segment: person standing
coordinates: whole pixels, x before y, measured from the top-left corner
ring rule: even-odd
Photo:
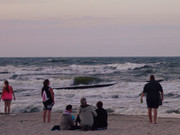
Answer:
[[[157,110],[159,106],[160,97],[162,101],[164,100],[164,96],[162,87],[158,81],[155,81],[155,79],[154,75],[151,75],[150,77],[150,81],[145,85],[141,96],[141,103],[143,100],[143,98],[146,92],[146,100],[148,109],[148,113],[149,121],[150,123],[157,124]],[[153,118],[153,122],[152,119],[152,109],[154,114]],[[161,97],[160,95],[161,93]]]
[[[4,111],[6,115],[8,113],[9,115],[10,111],[10,107],[12,99],[12,95],[13,96],[15,101],[15,94],[14,94],[12,86],[10,86],[8,81],[6,79],[4,82],[4,87],[3,88],[1,97],[4,102],[5,106],[4,107]]]
[[[50,83],[48,79],[45,79],[43,83],[44,85],[41,91],[41,96],[43,99],[43,104],[44,106],[43,111],[44,109],[43,114],[43,122],[46,122],[46,116],[48,120],[48,122],[49,124],[51,116],[51,111],[54,104],[55,104],[54,99],[54,95],[53,90],[50,86],[49,88]]]

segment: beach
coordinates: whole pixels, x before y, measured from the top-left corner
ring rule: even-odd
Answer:
[[[140,115],[136,116],[131,115],[109,114],[108,123],[108,129],[106,130],[94,131],[82,131],[78,130],[72,131],[63,131],[61,130],[51,131],[51,128],[55,125],[59,125],[61,113],[56,113],[52,112],[51,122],[50,123],[46,123],[42,122],[42,112],[37,112],[39,113],[23,113],[6,115],[4,114],[0,114],[0,134],[3,135],[66,135],[64,134],[73,135],[85,135],[83,134],[90,135],[143,135],[179,135],[180,133],[180,127],[179,129],[180,122],[180,118],[172,118],[162,117],[158,118],[158,124],[152,124],[148,123],[148,121],[147,116]]]

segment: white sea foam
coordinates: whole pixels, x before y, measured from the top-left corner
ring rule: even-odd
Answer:
[[[113,80],[117,82],[115,85],[108,87],[88,89],[66,90],[60,90],[54,89],[55,97],[55,104],[52,111],[62,111],[67,104],[72,104],[74,108],[78,107],[80,103],[79,101],[81,97],[87,97],[88,103],[95,106],[97,101],[101,100],[104,104],[104,108],[108,109],[109,108],[115,112],[113,113],[124,114],[147,114],[146,103],[144,97],[144,103],[140,105],[139,95],[142,91],[145,83],[145,76],[141,69],[145,70],[150,67],[150,70],[155,71],[158,69],[162,62],[150,63],[138,63],[126,62],[123,64],[115,62],[111,64],[104,64],[99,63],[95,65],[84,65],[76,63],[70,64],[64,64],[68,66],[58,65],[48,65],[16,66],[0,66],[0,71],[3,74],[0,74],[0,88],[2,89],[4,80],[8,79],[10,83],[13,87],[17,100],[12,102],[12,112],[17,113],[22,112],[41,111],[43,106],[42,104],[41,93],[42,84],[44,79],[49,79],[51,87],[67,87],[72,85],[75,76],[91,76],[96,78]],[[179,98],[180,94],[180,85],[179,80],[175,79],[171,80],[161,82],[164,89],[165,97],[163,104],[163,106],[158,109],[160,114],[169,114],[178,113],[180,110]],[[3,102],[0,102],[0,112],[3,112]],[[178,78],[178,74],[175,76],[174,74],[172,75]],[[136,72],[138,74],[130,74]],[[48,61],[53,62],[53,59]],[[164,76],[164,69],[162,72]],[[7,72],[7,74],[5,74],[2,72]],[[164,77],[166,79],[166,77],[171,75],[168,75]],[[130,79],[133,77],[132,82]],[[158,76],[162,77],[162,74]],[[144,82],[141,81],[144,79]]]

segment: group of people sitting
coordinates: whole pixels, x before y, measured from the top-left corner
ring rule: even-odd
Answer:
[[[97,108],[96,110],[90,105],[87,104],[87,102],[86,98],[82,97],[80,101],[81,104],[77,110],[77,116],[75,120],[75,117],[71,114],[72,112],[72,105],[67,105],[65,110],[62,115],[60,124],[60,129],[65,130],[70,130],[81,129],[86,131],[89,130],[103,129],[107,129],[108,124],[107,123],[107,119],[108,117],[107,112],[104,108],[103,110],[103,103],[100,101],[96,103]],[[41,95],[43,99],[43,103],[44,107],[43,110],[43,120],[45,123],[47,118],[47,122],[50,122],[51,112],[53,105],[55,104],[54,99],[54,93],[51,87],[49,87],[50,83],[48,79],[45,79],[43,83],[44,85],[41,91]],[[58,129],[59,127],[59,126],[57,127]]]
[[[107,129],[108,124],[107,122],[108,114],[107,116],[107,112],[104,108],[103,110],[103,104],[100,100],[96,105],[97,107],[96,111],[92,106],[87,104],[87,102],[86,98],[82,97],[80,101],[81,105],[79,107],[77,111],[77,116],[75,120],[74,116],[70,113],[72,113],[72,105],[68,105],[67,104],[66,109],[63,113],[61,117],[60,128],[63,130],[70,130],[81,129],[85,131],[90,130],[98,130]]]

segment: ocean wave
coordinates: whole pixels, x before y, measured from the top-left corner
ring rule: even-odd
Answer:
[[[107,74],[111,74],[121,72],[125,72],[131,70],[137,70],[144,69],[142,68],[148,69],[148,65],[146,64],[142,64],[126,62],[127,63],[121,64],[102,64],[91,65],[89,64],[85,65],[73,64],[65,66],[59,66],[58,64],[54,66],[51,66],[53,65],[38,67],[40,66],[29,66],[25,67],[19,66],[21,67],[10,66],[6,66],[0,73],[6,73],[10,75],[11,75],[10,79],[27,79],[21,76],[28,76],[47,75],[59,75],[64,74],[69,75],[84,74],[88,75]],[[152,71],[148,71],[146,72],[150,72]]]
[[[75,77],[73,83],[73,85],[77,85],[84,84],[82,85],[96,84],[101,82],[102,80],[98,78],[90,77],[82,76],[78,76],[80,77]]]
[[[110,64],[113,65],[119,70],[134,70],[135,69],[144,67],[146,64],[142,64],[134,63],[127,62],[123,64]]]
[[[27,113],[38,112],[42,111],[42,106],[39,106],[29,105],[27,106],[23,106],[19,107],[21,106],[16,106],[16,108],[12,108],[12,113]]]
[[[47,60],[48,62],[57,63],[62,62],[66,62],[68,60],[62,59],[49,59]]]
[[[73,65],[69,66],[69,70],[72,72],[70,73],[74,72],[78,73],[91,74],[103,74],[114,73],[120,71],[132,70],[136,68],[144,67],[146,65],[144,64],[131,63],[127,62],[128,63],[120,64],[114,64],[98,65]]]
[[[165,112],[170,114],[172,113],[179,114],[180,114],[180,109],[177,109],[173,110],[169,110]]]
[[[0,74],[8,74],[10,72],[5,71],[4,72],[0,72]]]
[[[180,96],[180,95],[173,93],[169,93],[164,95],[166,96],[164,97],[170,97],[179,98]]]
[[[148,69],[152,67],[153,66],[147,65],[143,65],[145,66],[139,67],[134,68],[134,70],[135,70]]]

